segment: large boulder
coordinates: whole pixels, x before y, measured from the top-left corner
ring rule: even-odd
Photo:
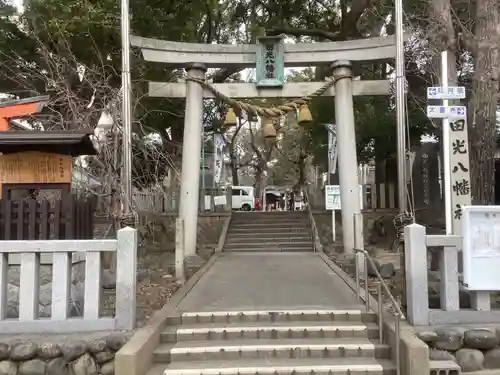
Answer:
[[[471,372],[481,370],[483,367],[484,360],[484,356],[481,351],[476,349],[463,348],[454,353],[458,364],[461,368],[463,372]]]
[[[463,333],[456,329],[451,328],[451,329],[445,328],[447,329],[441,329],[436,331],[437,337],[434,343],[434,348],[439,349],[453,351],[459,350],[463,345]]]
[[[497,347],[499,342],[495,332],[488,329],[469,329],[464,334],[464,343],[466,347],[475,349],[484,350],[491,349]]]
[[[500,369],[500,348],[495,348],[490,350],[489,350],[484,353],[484,367],[488,369]]]

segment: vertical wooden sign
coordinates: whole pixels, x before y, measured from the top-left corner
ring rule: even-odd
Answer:
[[[451,164],[450,168],[452,192],[451,199],[453,221],[452,226],[454,234],[460,235],[462,231],[462,206],[471,205],[470,176],[470,163],[468,137],[467,124],[465,119],[457,119],[449,122],[450,132],[450,160]]]

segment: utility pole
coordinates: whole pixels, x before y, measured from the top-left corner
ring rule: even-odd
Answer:
[[[397,124],[397,154],[398,176],[398,195],[399,211],[402,213],[407,210],[407,194],[406,171],[406,158],[405,105],[404,49],[403,11],[403,5],[402,0],[395,0],[395,17],[396,49],[396,102]]]
[[[124,214],[130,214],[132,206],[132,119],[131,96],[130,52],[130,23],[129,0],[121,0],[121,29],[122,51],[122,126],[123,164],[121,176],[122,188],[122,209]]]
[[[451,165],[450,142],[450,135],[449,120],[447,117],[442,119],[442,132],[443,138],[442,142],[443,148],[443,159],[444,181],[445,220],[446,234],[453,234],[452,221],[452,211],[451,195],[452,191],[451,184]],[[444,91],[447,91],[449,78],[448,75],[448,51],[446,50],[441,52],[441,85]],[[450,101],[446,99],[441,102],[444,107],[448,107]]]

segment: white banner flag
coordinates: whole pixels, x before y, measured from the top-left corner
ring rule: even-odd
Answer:
[[[214,134],[214,180],[215,184],[220,183],[222,173],[223,161],[223,149],[225,145],[224,139],[221,134]]]
[[[328,124],[326,125],[328,132],[328,170],[330,174],[336,174],[337,154],[337,147],[336,128],[336,124]]]

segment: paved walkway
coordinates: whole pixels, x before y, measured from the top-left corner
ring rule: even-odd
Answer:
[[[363,308],[356,299],[354,292],[328,266],[317,253],[224,253],[203,276],[178,306],[178,310],[182,312],[217,311],[267,310],[319,309],[324,310],[333,309],[346,310]]]

